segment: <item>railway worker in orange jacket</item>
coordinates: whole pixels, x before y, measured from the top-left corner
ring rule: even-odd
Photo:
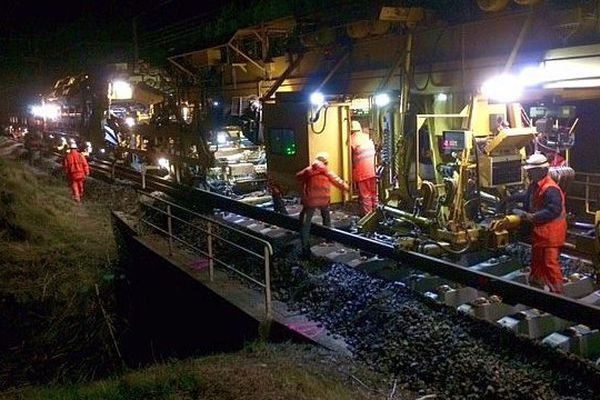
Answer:
[[[303,184],[302,202],[303,208],[300,214],[302,253],[304,257],[311,256],[309,240],[310,228],[312,218],[316,209],[320,210],[324,226],[331,226],[330,211],[329,207],[330,203],[330,192],[332,184],[343,190],[348,191],[349,188],[347,184],[327,167],[329,158],[328,153],[322,152],[317,154],[315,161],[310,165],[296,174],[297,179]]]
[[[540,153],[535,153],[530,156],[523,167],[526,171],[531,183],[526,191],[511,196],[508,200],[522,202],[525,212],[521,218],[532,223],[532,237],[531,270],[529,278],[530,285],[542,288],[548,287],[552,293],[563,293],[563,276],[559,262],[560,248],[565,244],[567,228],[565,205],[565,195],[561,189],[548,174],[549,163],[546,157]]]
[[[78,203],[80,203],[84,190],[84,183],[87,176],[89,176],[90,172],[88,163],[84,156],[78,152],[77,144],[73,142],[70,146],[70,150],[63,160],[63,165],[72,193],[73,199]]]
[[[375,209],[378,203],[377,186],[377,180],[375,170],[375,146],[369,135],[363,132],[359,121],[352,121],[351,133],[352,167],[353,180],[356,184],[358,191],[361,215],[366,215]]]

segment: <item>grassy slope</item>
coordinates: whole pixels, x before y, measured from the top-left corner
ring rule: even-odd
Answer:
[[[48,274],[48,267],[69,266],[69,271],[54,271],[68,275],[76,274],[81,285],[87,287],[96,280],[100,272],[97,267],[105,265],[115,256],[115,248],[110,223],[110,215],[106,207],[93,203],[88,203],[82,207],[76,206],[72,201],[66,184],[60,179],[41,173],[36,173],[29,168],[25,169],[17,163],[0,159],[0,193],[6,193],[0,206],[11,214],[8,221],[20,231],[11,234],[10,229],[0,232],[0,250],[3,255],[2,264],[18,264],[29,269],[26,280],[34,281],[42,274]],[[35,288],[3,283],[2,290],[17,290],[22,294],[39,295]],[[68,291],[72,286],[59,278],[53,287]]]
[[[0,389],[20,385],[26,382],[45,382],[89,379],[116,362],[112,341],[100,305],[108,306],[111,300],[110,287],[103,277],[111,271],[116,252],[110,224],[110,214],[104,205],[91,203],[78,207],[72,202],[67,186],[62,177],[35,170],[17,161],[0,158]]]
[[[352,373],[371,386],[381,386],[381,379],[355,367],[348,361],[332,360],[328,353],[298,346],[286,345],[277,346],[253,345],[240,353],[213,356],[197,360],[173,362],[123,374],[110,379],[85,383],[95,378],[99,372],[118,371],[119,364],[99,302],[110,311],[111,287],[105,276],[111,274],[116,251],[110,226],[110,216],[105,203],[90,200],[106,197],[107,185],[88,182],[88,202],[82,207],[77,207],[70,199],[70,193],[59,173],[49,174],[32,169],[18,161],[7,160],[0,157],[0,399],[265,399],[361,399],[382,398],[381,393],[368,390],[355,379],[348,378]],[[54,382],[57,386],[28,386]],[[96,296],[95,284],[100,288],[100,297]]]
[[[145,399],[196,399],[211,400],[244,399],[248,400],[305,399],[341,400],[385,398],[382,394],[365,388],[363,381],[368,383],[371,376],[358,373],[361,383],[349,377],[357,371],[343,370],[338,360],[325,357],[323,353],[298,345],[256,345],[236,354],[217,355],[195,360],[190,360],[158,365],[142,370],[127,373],[117,378],[100,381],[85,385],[24,390],[4,397],[6,399],[90,400]]]

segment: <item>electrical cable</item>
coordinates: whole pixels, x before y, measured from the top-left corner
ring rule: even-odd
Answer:
[[[410,77],[412,85],[414,86],[416,90],[422,92],[426,90],[430,83],[433,83],[434,86],[441,86],[440,84],[436,84],[433,80],[433,74],[432,76],[433,68],[433,62],[429,62],[429,68],[427,72],[427,76],[425,84],[421,88],[417,85],[414,72],[414,68]],[[438,51],[440,41],[444,35],[448,28],[449,27],[443,27],[440,33],[435,40],[431,58],[433,60],[435,59]]]
[[[319,131],[314,130],[314,124],[317,122],[319,113],[320,113],[320,109],[317,113],[317,120],[316,120],[310,124],[313,129],[313,133],[317,135],[319,135],[323,133],[326,127],[327,119],[327,111],[328,107],[326,106],[323,107],[324,111],[323,122],[323,126],[321,130]]]

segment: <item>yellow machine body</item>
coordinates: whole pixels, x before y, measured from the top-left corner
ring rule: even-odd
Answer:
[[[294,96],[288,97],[284,95],[278,94],[277,103],[265,103],[265,119],[264,131],[268,164],[271,178],[280,184],[288,192],[301,193],[302,189],[295,177],[296,173],[312,163],[319,152],[327,152],[329,156],[328,168],[347,182],[351,181],[351,153],[349,141],[350,120],[348,104],[332,104],[320,110],[318,119],[311,124],[310,119],[315,117],[316,111],[310,108],[314,107],[304,99]],[[332,186],[331,203],[338,203],[348,200],[348,194]]]

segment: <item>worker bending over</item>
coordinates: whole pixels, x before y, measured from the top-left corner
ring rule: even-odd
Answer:
[[[542,288],[548,287],[552,293],[563,293],[563,276],[559,262],[560,248],[565,244],[567,228],[565,205],[565,195],[561,189],[548,174],[549,162],[543,154],[535,153],[530,156],[523,167],[526,172],[531,183],[526,191],[520,192],[509,197],[508,201],[522,202],[525,213],[520,217],[532,224],[532,236],[531,269],[529,280],[530,285]]]
[[[309,238],[312,218],[316,209],[320,210],[324,226],[331,226],[330,212],[329,208],[330,202],[330,192],[332,184],[343,190],[348,191],[349,188],[347,184],[327,167],[329,158],[327,153],[323,152],[318,154],[313,163],[296,174],[297,179],[303,184],[302,201],[303,208],[300,214],[299,218],[301,225],[302,256],[305,257],[311,256]]]

